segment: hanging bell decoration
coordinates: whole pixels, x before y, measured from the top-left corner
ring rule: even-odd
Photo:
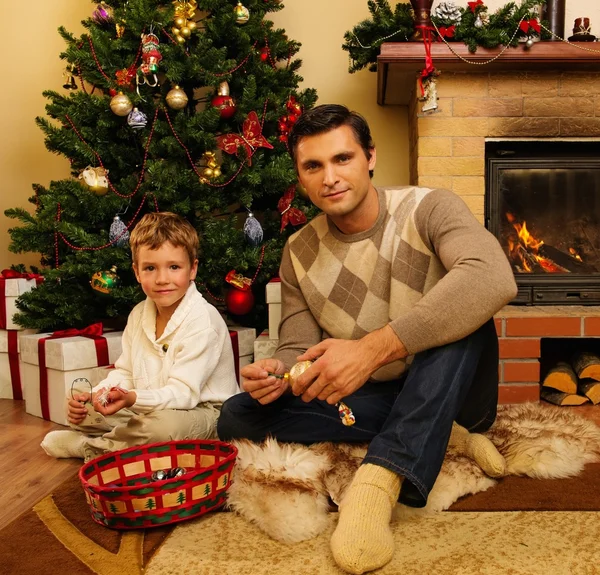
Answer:
[[[240,25],[244,25],[249,21],[250,13],[248,9],[239,0],[237,4],[233,10],[236,24]]]
[[[127,229],[127,227],[120,218],[117,214],[113,219],[109,232],[109,239],[110,243],[118,247],[123,247],[127,245],[129,240],[129,232]]]
[[[62,87],[67,90],[73,91],[78,89],[75,79],[74,71],[75,71],[75,64],[70,64],[68,68],[63,72],[63,76],[66,80]]]
[[[127,122],[129,126],[134,130],[140,130],[144,128],[147,124],[147,116],[137,108],[133,108],[131,112],[127,115]]]
[[[175,12],[174,25],[171,30],[179,43],[183,44],[190,37],[192,32],[198,27],[194,20],[196,14],[197,4],[196,0],[187,1],[181,0],[175,0]]]
[[[204,184],[206,184],[210,181],[221,176],[221,170],[217,160],[215,152],[209,151],[205,151],[201,159],[202,164],[201,167],[199,181]]]
[[[177,85],[169,91],[166,96],[166,101],[170,108],[177,110],[184,109],[188,102],[188,97],[184,90],[183,90]]]
[[[123,93],[124,92],[119,91],[110,101],[110,107],[113,112],[118,116],[124,117],[128,115],[133,109],[133,105],[131,101],[128,96]]]
[[[249,244],[255,247],[259,246],[263,239],[263,230],[258,220],[254,217],[253,213],[249,211],[248,216],[244,224],[243,230],[245,237]]]

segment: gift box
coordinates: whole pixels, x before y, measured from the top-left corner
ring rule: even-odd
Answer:
[[[101,365],[112,365],[120,355],[122,350],[121,344],[122,332],[109,332],[102,334],[101,326],[99,330],[68,330],[61,332],[27,335],[22,337],[20,343],[20,365],[26,413],[66,425],[66,400],[70,395],[73,382],[79,378],[85,378],[92,383],[93,369]],[[85,391],[79,385],[76,391]],[[74,333],[82,333],[85,335],[71,335]]]
[[[106,379],[111,371],[115,369],[114,365],[111,365],[96,367],[92,369],[90,382],[93,388],[95,387],[105,379]]]
[[[241,378],[240,374],[241,370],[244,366],[248,365],[254,361],[254,341],[256,338],[256,330],[252,328],[236,326],[228,326],[231,338],[236,364],[236,375],[239,383],[241,386]]]
[[[257,361],[261,359],[268,359],[273,356],[277,348],[279,340],[270,338],[269,330],[265,330],[258,336],[254,342],[254,361]]]
[[[22,400],[22,380],[20,372],[19,359],[19,341],[21,336],[35,333],[35,330],[8,330],[0,329],[0,398],[5,399],[9,399]]]
[[[281,282],[278,280],[271,280],[266,286],[266,301],[268,305],[268,309],[269,337],[274,340],[278,340],[278,334],[279,324],[281,320]]]
[[[21,330],[22,328],[13,322],[13,315],[18,312],[16,305],[17,298],[23,294],[35,288],[36,284],[36,279],[1,277],[5,275],[5,270],[0,277],[0,329],[11,330]]]

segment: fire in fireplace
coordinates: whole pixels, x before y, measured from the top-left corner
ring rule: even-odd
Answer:
[[[488,141],[486,145],[486,226],[499,240],[511,264],[519,289],[515,303],[536,304],[600,304],[600,141]]]

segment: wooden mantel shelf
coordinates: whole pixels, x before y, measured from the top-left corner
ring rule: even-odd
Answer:
[[[481,72],[524,70],[546,70],[569,71],[592,70],[600,71],[600,43],[589,43],[538,42],[529,50],[523,45],[514,48],[510,47],[498,58],[485,66],[468,64],[454,54],[445,43],[433,43],[431,51],[434,64],[440,71]],[[415,79],[423,68],[425,55],[423,42],[401,42],[399,43],[382,43],[378,60],[378,89],[377,100],[379,105],[407,105],[415,84]],[[480,48],[473,54],[469,52],[467,46],[462,43],[452,43],[452,49],[460,56],[474,62],[485,62],[501,53],[502,48],[488,49]],[[592,53],[584,49],[598,50]]]

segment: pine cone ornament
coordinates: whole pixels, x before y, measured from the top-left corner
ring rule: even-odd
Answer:
[[[447,23],[455,25],[459,23],[461,19],[462,15],[461,9],[452,1],[445,1],[447,2],[442,2],[434,9],[433,14],[437,19],[443,20]]]

